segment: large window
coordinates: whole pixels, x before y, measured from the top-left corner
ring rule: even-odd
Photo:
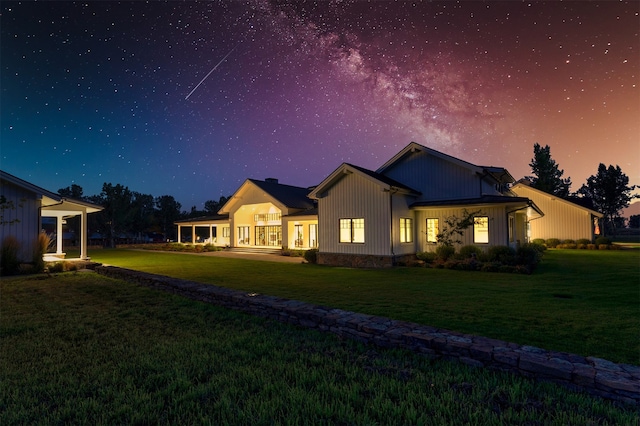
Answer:
[[[303,225],[299,224],[295,224],[294,227],[295,247],[304,247],[304,242]]]
[[[474,243],[489,243],[489,234],[488,229],[489,225],[489,221],[488,217],[484,216],[474,217]]]
[[[318,234],[317,232],[318,228],[318,224],[310,224],[309,227],[309,247],[313,248],[317,248],[318,246],[318,242],[317,238]]]
[[[281,226],[255,226],[255,245],[264,246],[282,246],[282,235]]]
[[[222,236],[227,238],[230,237],[230,227],[226,226],[222,228]]]
[[[340,219],[340,230],[339,241],[342,243],[364,243],[364,218],[350,218],[348,219]]]
[[[411,218],[400,218],[400,243],[409,243],[413,242],[413,226]]]
[[[436,218],[428,218],[426,221],[426,227],[427,243],[437,243],[437,236],[439,232],[439,220]]]
[[[237,228],[238,232],[238,237],[237,235],[239,245],[249,245],[250,243],[250,227],[248,226],[240,226]]]

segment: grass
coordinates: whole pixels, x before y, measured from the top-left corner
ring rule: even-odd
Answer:
[[[66,273],[53,276],[14,277],[0,280],[0,335],[2,340],[0,362],[0,424],[305,424],[431,424],[438,425],[479,424],[606,424],[629,425],[638,423],[636,410],[543,383],[443,361],[437,361],[399,350],[377,350],[328,334],[305,330],[228,310],[89,273]]]
[[[247,291],[284,297],[364,313],[383,316],[550,349],[603,358],[616,362],[640,364],[640,306],[638,294],[640,250],[601,251],[571,250],[548,250],[534,275],[489,273],[417,268],[399,268],[380,270],[336,268],[305,264],[291,264],[179,254],[118,250],[104,250],[91,253],[95,261]]]

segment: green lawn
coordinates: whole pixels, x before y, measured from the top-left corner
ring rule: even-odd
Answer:
[[[95,261],[247,291],[284,297],[364,313],[383,316],[555,350],[605,358],[617,362],[640,364],[640,250],[602,251],[570,250],[548,250],[535,274],[529,275],[472,272],[417,268],[397,268],[381,270],[369,270],[327,267],[305,264],[289,264],[184,254],[118,250],[96,250],[90,254]]]
[[[240,424],[244,425],[333,424],[413,424],[452,425],[469,424],[630,425],[638,423],[638,411],[551,385],[443,361],[436,361],[404,351],[375,349],[328,334],[282,324],[85,272],[47,276],[13,277],[0,279],[0,421],[1,425],[34,424]],[[226,268],[258,269],[268,276],[274,264],[231,262]],[[160,255],[159,259],[176,265],[194,256]],[[135,253],[105,252],[104,256],[137,258]],[[304,271],[332,270],[297,266]]]

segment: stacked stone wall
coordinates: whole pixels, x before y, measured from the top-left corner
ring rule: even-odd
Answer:
[[[640,366],[614,363],[603,359],[545,350],[540,348],[455,332],[413,323],[357,313],[270,296],[244,292],[210,285],[115,267],[98,266],[94,270],[101,274],[184,296],[189,298],[304,327],[329,332],[365,343],[387,348],[397,347],[434,357],[456,360],[468,365],[509,372],[526,377],[558,383],[573,390],[584,391],[597,396],[640,406]]]

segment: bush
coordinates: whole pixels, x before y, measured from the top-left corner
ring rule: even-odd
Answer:
[[[586,248],[589,250],[597,250],[597,246],[594,244],[587,244]]]
[[[575,249],[577,248],[577,244],[573,243],[562,243],[557,246],[557,248],[564,249]]]
[[[519,247],[516,253],[517,257],[517,263],[520,265],[525,265],[532,268],[541,260],[544,250],[539,245],[531,243],[532,244],[524,244]]]
[[[509,265],[515,264],[516,260],[516,253],[514,249],[510,247],[506,246],[490,246],[487,252],[489,261],[496,262],[500,262],[504,264]]]
[[[582,250],[586,249],[587,248],[587,244],[577,244],[577,249]]]
[[[604,245],[611,245],[612,243],[611,239],[604,237],[600,236],[602,237],[598,237],[595,241],[595,243],[597,246]]]
[[[436,249],[436,255],[439,260],[446,261],[450,258],[455,254],[455,249],[453,246],[447,245],[439,245]]]
[[[560,244],[560,240],[556,238],[550,238],[545,241],[545,245],[549,248],[555,248]]]
[[[609,244],[599,244],[598,246],[597,244],[598,250],[608,250],[610,246]]]
[[[532,243],[540,245],[545,246],[545,240],[541,238],[537,238],[533,240]]]
[[[19,245],[18,241],[15,236],[9,235],[2,240],[2,245],[0,249],[0,275],[13,275],[18,273],[20,264],[18,259]]]
[[[460,256],[462,259],[466,259],[475,257],[476,258],[482,254],[482,250],[478,247],[474,245],[466,245],[462,247],[461,247],[459,251]]]
[[[318,249],[309,249],[304,252],[304,258],[308,263],[315,264],[317,263],[317,257]]]
[[[437,254],[434,252],[418,252],[417,254],[416,252],[416,257],[420,260],[424,261],[424,262],[429,264],[434,262],[437,258]]]
[[[569,245],[572,244],[576,244],[576,241],[572,239],[566,239],[561,243]]]
[[[588,239],[582,238],[583,239],[579,239],[575,242],[579,245],[585,245],[591,244],[592,241]]]

